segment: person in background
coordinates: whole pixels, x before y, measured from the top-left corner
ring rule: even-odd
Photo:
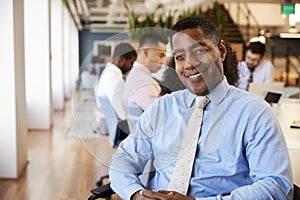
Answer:
[[[171,36],[171,43],[174,54],[176,70],[187,89],[171,93],[158,99],[142,114],[133,131],[119,146],[118,151],[114,154],[110,163],[109,174],[112,189],[123,199],[130,200],[194,200],[234,200],[238,199],[247,200],[293,200],[293,192],[292,170],[286,143],[279,124],[270,106],[262,99],[229,85],[223,72],[223,67],[227,52],[225,41],[221,40],[217,26],[210,20],[203,17],[188,17],[179,20],[173,27],[174,32]],[[145,184],[141,182],[139,175],[149,160],[153,160],[155,174],[150,181]]]
[[[227,53],[224,61],[223,66],[224,74],[229,84],[230,85],[237,86],[239,80],[238,67],[238,62],[237,57],[235,51],[233,51],[229,42],[225,41],[224,41],[226,48]]]
[[[141,109],[145,110],[155,100],[160,97],[161,88],[157,82],[152,76],[152,72],[153,73],[157,72],[165,61],[166,52],[166,48],[167,38],[157,33],[150,33],[143,35],[139,42],[138,53],[137,60],[134,62],[132,70],[129,73],[126,80],[123,97],[123,101],[127,104],[130,103],[137,104]]]
[[[137,58],[137,54],[133,47],[128,43],[119,43],[115,48],[112,57],[112,62],[107,64],[105,68],[100,77],[96,91],[96,97],[101,96],[107,96],[111,103],[119,118],[119,119],[123,120],[126,118],[125,113],[122,107],[122,99],[125,82],[123,78],[124,74],[130,71],[136,58]],[[101,106],[99,102],[97,107],[98,107],[100,113],[98,119],[101,127],[103,127],[105,123],[100,123],[105,121],[105,117],[101,110]]]
[[[96,57],[93,57],[91,61],[90,69],[82,71],[80,75],[80,80],[81,88],[86,89],[93,89],[94,85],[97,81],[98,79],[96,65]]]
[[[254,42],[250,43],[246,50],[245,61],[240,62],[238,67],[239,75],[239,80],[238,85],[237,87],[244,90],[248,90],[249,85],[251,82],[258,83],[269,83],[274,81],[274,67],[272,63],[268,61],[262,60],[265,53],[265,45],[260,42]]]

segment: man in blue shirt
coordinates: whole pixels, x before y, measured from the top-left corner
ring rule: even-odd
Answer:
[[[173,27],[175,33],[171,35],[171,43],[176,65],[176,70],[181,79],[188,89],[172,93],[157,100],[148,108],[140,118],[133,132],[120,145],[118,151],[111,160],[110,173],[111,186],[122,199],[182,199],[214,200],[227,199],[257,200],[276,199],[281,200],[293,198],[293,188],[291,166],[286,144],[279,124],[271,108],[267,103],[255,96],[229,85],[223,74],[223,63],[227,53],[224,41],[220,40],[219,32],[213,21],[200,17],[189,17],[179,20]],[[203,120],[187,194],[183,194],[173,191],[168,191],[168,187],[175,168],[179,152],[186,128],[195,107],[195,100],[196,96],[207,96],[210,101],[204,109]],[[147,184],[143,184],[139,177],[149,159],[153,161],[153,165],[155,169],[155,175]]]

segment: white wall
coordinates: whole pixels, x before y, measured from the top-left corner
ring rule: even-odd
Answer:
[[[80,68],[79,59],[79,33],[77,28],[73,20],[72,19],[71,28],[70,26],[71,34],[71,44],[70,42],[71,48],[71,53],[70,57],[72,69],[71,81],[73,89],[75,89],[76,83],[79,77],[79,66]]]
[[[25,0],[25,53],[26,75],[26,97],[27,101],[28,123],[28,128],[33,129],[49,129],[52,123],[51,116],[52,109],[51,104],[50,67],[50,26],[49,21],[50,11],[49,0]]]
[[[78,79],[79,67],[79,34],[75,24],[71,16],[66,7],[64,7],[64,21],[63,19],[64,35],[63,37],[64,45],[64,88],[65,98],[68,99],[72,97],[72,93],[76,85],[76,80]]]
[[[282,18],[281,15],[281,5],[277,3],[247,3],[251,11],[251,12],[256,18],[261,26],[285,26],[287,22],[287,20]],[[230,11],[231,16],[236,23],[237,21],[237,7],[238,3],[231,2],[225,4],[226,8]],[[240,25],[246,25],[247,23],[245,17],[242,17],[246,15],[241,15],[240,20]],[[240,3],[241,7],[241,10],[245,10],[243,4],[244,3]],[[255,24],[253,20],[251,18],[251,24]]]
[[[64,110],[64,70],[63,65],[64,67],[63,56],[64,58],[63,49],[63,12],[64,6],[62,0],[51,0],[51,58],[52,56],[51,63],[51,75],[52,101],[53,109],[58,110]]]
[[[64,32],[63,36],[64,48],[64,95],[66,99],[70,99],[72,90],[70,74],[71,69],[70,56],[70,33],[70,29],[71,17],[66,7],[64,7],[63,16],[64,16],[63,21]]]
[[[0,73],[0,89],[1,93],[0,108],[0,139],[1,143],[0,148],[0,158],[1,162],[0,167],[0,177],[5,178],[17,178],[26,165],[27,161],[27,138],[26,117],[25,84],[24,47],[23,0],[0,0],[0,36],[1,34],[0,41],[1,46],[0,51],[0,65],[2,68],[2,73]]]

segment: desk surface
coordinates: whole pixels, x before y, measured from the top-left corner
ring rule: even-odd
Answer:
[[[281,103],[277,105],[273,105],[273,109],[278,119],[285,137],[287,143],[292,164],[294,184],[296,184],[299,188],[300,186],[300,129],[294,128],[290,128],[290,126],[294,120],[300,120],[300,101],[296,101],[286,100]]]

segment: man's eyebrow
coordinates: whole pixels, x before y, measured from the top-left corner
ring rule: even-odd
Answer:
[[[197,42],[191,45],[191,47],[192,49],[199,46],[206,46],[208,45],[204,42]]]
[[[192,49],[196,47],[202,46],[206,47],[207,45],[207,43],[203,42],[194,42],[196,43],[192,44],[190,48]],[[184,51],[184,49],[182,48],[178,49],[173,50],[173,54],[179,53]]]
[[[184,49],[182,48],[178,49],[173,50],[173,54],[179,53],[184,51]]]

